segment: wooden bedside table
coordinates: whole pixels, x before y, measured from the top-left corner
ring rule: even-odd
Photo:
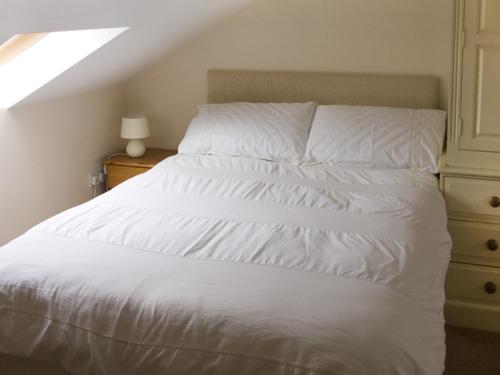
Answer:
[[[139,158],[132,158],[126,155],[117,155],[108,159],[104,163],[107,176],[106,181],[106,189],[108,190],[114,187],[128,179],[147,171],[166,158],[174,155],[178,152],[176,150],[158,149],[151,148],[146,150],[145,155]]]
[[[474,168],[465,168],[445,166],[440,168],[440,186],[446,202],[448,215],[448,229],[453,241],[452,258],[447,274],[446,289],[447,299],[445,311],[446,319],[449,324],[500,332],[500,289],[500,252],[500,171]]]

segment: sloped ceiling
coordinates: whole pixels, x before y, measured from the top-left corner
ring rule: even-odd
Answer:
[[[43,32],[129,26],[130,29],[25,99],[20,104],[63,96],[120,81],[125,79],[188,40],[203,32],[225,17],[247,6],[253,0],[24,0],[0,0],[0,44],[15,34],[34,32]]]

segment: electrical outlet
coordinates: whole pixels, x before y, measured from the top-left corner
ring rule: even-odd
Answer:
[[[88,187],[93,187],[98,186],[104,183],[105,181],[105,174],[103,170],[99,170],[99,171],[93,173],[89,173],[88,176]]]
[[[98,179],[98,183],[102,184],[105,183],[105,173],[102,169],[101,171],[99,171]]]

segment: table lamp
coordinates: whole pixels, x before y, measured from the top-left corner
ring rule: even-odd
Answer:
[[[144,144],[143,139],[149,137],[150,133],[147,118],[143,116],[139,117],[127,117],[122,119],[121,138],[130,140],[129,141],[126,148],[127,153],[130,157],[135,158],[140,157],[144,155],[146,149]]]

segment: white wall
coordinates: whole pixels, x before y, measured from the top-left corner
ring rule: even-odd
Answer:
[[[441,96],[442,108],[446,107],[448,85],[451,67],[453,0],[255,0],[249,7],[224,21],[207,33],[170,54],[153,66],[132,78],[126,85],[127,109],[129,113],[144,113],[148,115],[152,124],[153,137],[149,141],[150,145],[175,148],[181,139],[190,120],[195,115],[197,105],[205,102],[206,92],[206,71],[210,68],[317,71],[433,74],[441,77]]]
[[[0,245],[4,244],[40,221],[63,210],[89,199],[92,192],[87,183],[87,173],[100,169],[103,157],[124,145],[119,137],[120,119],[124,109],[123,85],[108,88],[96,90],[71,97],[18,107],[7,111],[0,109]]]

